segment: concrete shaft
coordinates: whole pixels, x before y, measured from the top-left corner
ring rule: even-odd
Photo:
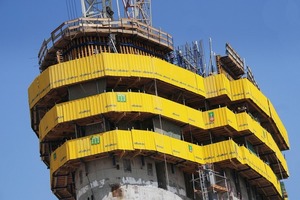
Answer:
[[[165,162],[161,161],[157,162],[150,158],[146,158],[139,156],[132,158],[123,158],[121,159],[112,157],[83,163],[82,162],[75,175],[76,192],[77,200],[95,200],[118,199],[128,199],[132,200],[136,199],[151,200],[168,199],[176,200],[187,199],[186,194],[184,175],[178,168],[169,164],[165,165]]]

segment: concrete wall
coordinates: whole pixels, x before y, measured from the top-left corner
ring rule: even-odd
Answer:
[[[101,79],[97,80],[90,81],[83,83],[69,86],[68,88],[68,92],[69,100],[74,100],[102,93],[106,90],[106,80],[104,79]]]
[[[237,200],[262,200],[261,195],[259,195],[255,187],[251,187],[247,182],[247,179],[246,179],[242,177],[237,173],[230,169],[225,169],[226,175],[229,181],[229,194],[230,198],[228,199]]]
[[[168,164],[167,166],[168,170],[168,176],[169,184],[167,188],[168,188],[168,190],[176,194],[178,194],[182,196],[186,196],[186,192],[184,176],[183,172],[179,170],[176,166]]]
[[[187,200],[186,184],[191,184],[189,176],[184,177],[184,175],[182,171],[174,165],[167,164],[167,172],[165,162],[161,161],[155,161],[152,159],[138,156],[134,158],[124,158],[120,159],[111,157],[83,163],[80,166],[77,170],[75,176],[75,181],[77,200],[111,200],[116,199],[141,200]],[[230,169],[226,169],[225,172],[228,182],[227,183],[229,191],[227,197],[227,193],[221,193],[214,196],[213,199],[248,200],[263,200],[257,192],[256,188],[249,185],[246,179],[242,177],[237,173]],[[202,200],[201,194],[195,195],[196,199]],[[187,196],[193,197],[193,195],[189,189],[190,194]]]
[[[181,139],[181,128],[178,126],[164,119],[161,119],[161,123],[159,119],[160,118],[154,118],[153,121],[154,130],[155,132],[163,134],[177,139]]]
[[[139,156],[130,159],[128,158],[118,159],[108,158],[82,163],[75,173],[75,180],[77,200],[93,200],[116,199],[146,199],[144,200],[151,199],[169,199],[175,200],[186,199],[185,184],[183,173],[175,166],[168,165],[168,174],[169,185],[167,187],[169,191],[158,187],[158,183],[156,167],[157,163],[151,158],[143,158]]]

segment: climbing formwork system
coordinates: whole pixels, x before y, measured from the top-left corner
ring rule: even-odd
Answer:
[[[43,161],[50,170],[51,182],[51,189],[58,199],[70,200],[131,199],[280,199],[288,197],[282,180],[289,177],[287,163],[281,151],[289,149],[289,144],[287,132],[270,100],[261,92],[250,69],[230,45],[226,44],[226,55],[211,55],[210,63],[216,63],[216,66],[206,64],[202,41],[175,48],[170,34],[152,27],[150,1],[124,1],[117,6],[123,5],[125,17],[116,19],[112,1],[81,1],[83,17],[64,22],[51,33],[51,37],[43,42],[39,55],[40,72],[28,89],[32,128],[40,140],[40,154]]]

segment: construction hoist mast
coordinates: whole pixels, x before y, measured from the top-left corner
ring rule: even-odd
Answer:
[[[81,0],[82,13],[83,17],[91,17],[108,18],[112,18],[114,13],[112,9],[112,0]]]
[[[126,16],[131,19],[135,19],[150,26],[152,25],[151,5],[151,0],[122,0],[123,2],[124,7]]]
[[[150,26],[152,25],[151,4],[151,0],[122,0],[124,11],[123,10],[124,16],[125,17],[131,19],[135,19],[141,22]],[[81,0],[82,14],[83,17],[90,17],[109,18],[113,18],[113,13],[114,15],[113,9],[112,0]],[[116,0],[116,3],[119,16],[120,11],[119,13],[120,8],[119,7],[119,0]]]

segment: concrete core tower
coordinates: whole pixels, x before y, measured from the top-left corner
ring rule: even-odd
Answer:
[[[32,128],[39,138],[41,158],[50,169],[51,189],[58,199],[65,200],[144,199],[197,199],[201,200],[216,199],[282,199],[287,197],[282,180],[289,176],[287,165],[281,151],[289,149],[289,143],[286,131],[271,102],[259,89],[249,69],[246,73],[243,61],[230,45],[226,44],[226,56],[216,56],[216,70],[212,73],[206,73],[204,68],[199,73],[196,56],[201,56],[197,42],[190,48],[174,50],[172,36],[151,26],[151,0],[122,0],[125,18],[114,19],[114,11],[112,1],[101,0],[81,0],[83,17],[65,22],[53,31],[50,38],[43,42],[39,55],[40,74],[29,87],[29,102]],[[118,14],[120,9],[117,3]]]

